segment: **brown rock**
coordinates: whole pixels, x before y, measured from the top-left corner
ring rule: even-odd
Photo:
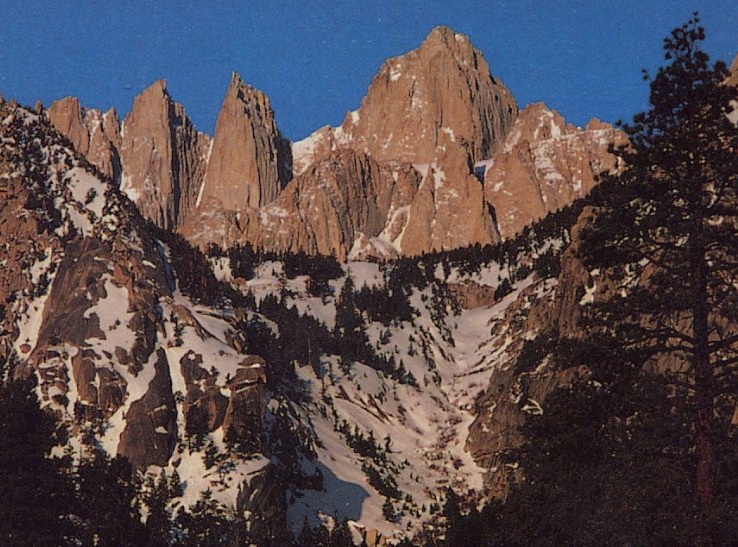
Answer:
[[[449,284],[449,290],[453,298],[460,308],[468,310],[483,307],[487,307],[495,303],[495,287],[480,285],[472,280],[461,284]]]
[[[72,96],[53,102],[47,111],[47,117],[54,127],[63,135],[69,139],[76,151],[81,154],[105,176],[115,181],[119,180],[121,173],[121,167],[119,154],[120,142],[120,126],[115,110],[111,108],[103,114],[100,110],[82,108],[77,98]]]
[[[503,239],[510,238],[535,221],[587,194],[595,184],[599,173],[616,167],[616,158],[608,152],[608,145],[625,143],[626,138],[623,133],[598,120],[592,120],[584,130],[566,124],[559,114],[538,103],[526,107],[521,113],[506,140],[503,149],[494,157],[494,161],[477,167],[486,168],[484,182],[486,199],[495,211],[498,230]]]
[[[409,168],[396,168],[382,167],[366,155],[349,150],[338,150],[323,161],[312,167],[290,184],[273,208],[267,208],[263,217],[267,222],[265,234],[277,240],[277,245],[265,245],[269,240],[263,237],[257,242],[266,247],[298,248],[322,254],[334,254],[341,260],[345,259],[357,239],[363,235],[370,238],[379,237],[387,227],[386,239],[391,240],[401,228],[391,226],[391,212],[399,210],[408,205],[414,196],[419,183],[418,175]],[[297,226],[286,229],[284,219],[297,220]],[[277,208],[283,204],[289,215],[281,217],[281,210]]]
[[[261,449],[261,427],[263,423],[266,407],[264,366],[262,361],[238,370],[234,378],[230,379],[227,385],[231,392],[222,425],[226,440],[230,440],[241,444],[241,448],[248,447],[253,451]]]
[[[124,119],[120,151],[123,168],[121,188],[137,205],[141,214],[162,228],[173,229],[182,223],[195,202],[203,180],[209,138],[196,130],[187,116],[182,105],[173,101],[166,89],[166,83],[160,79],[136,97],[133,109]]]
[[[313,165],[290,183],[274,202],[257,210],[248,210],[235,213],[221,210],[201,217],[198,226],[188,225],[185,232],[189,240],[203,246],[212,240],[226,247],[236,241],[247,241],[261,248],[279,251],[302,250],[309,253],[334,254],[340,259],[345,259],[357,239],[363,234],[369,237],[397,237],[405,222],[395,213],[411,202],[419,183],[418,174],[408,166],[381,166],[370,157],[349,149],[338,149],[322,161]]]
[[[168,364],[164,350],[158,349],[155,367],[155,374],[145,395],[140,399],[132,403],[126,415],[126,426],[121,435],[117,451],[121,455],[126,456],[134,466],[142,468],[152,465],[165,466],[173,450],[177,435],[176,410]]]
[[[498,240],[492,217],[485,202],[483,188],[478,179],[471,174],[471,165],[465,152],[457,148],[451,148],[439,158],[438,162],[429,166],[410,208],[408,221],[400,242],[400,249],[404,255],[415,255],[431,251],[447,250],[477,243],[484,245]]]
[[[291,177],[291,153],[288,141],[282,137],[277,128],[269,101],[265,94],[243,83],[237,74],[233,72],[216,124],[214,137],[201,197],[197,206],[206,212],[216,208],[222,208],[232,211],[240,211],[250,208],[254,209],[271,202],[276,198],[281,188]]]
[[[492,76],[481,52],[472,46],[467,37],[444,27],[436,27],[418,49],[385,62],[375,77],[361,106],[356,112],[348,114],[335,135],[336,141],[360,150],[366,150],[378,161],[403,161],[415,163],[430,163],[436,158],[438,146],[452,145],[464,148],[475,162],[491,157],[510,129],[517,115],[517,105],[506,87]]]

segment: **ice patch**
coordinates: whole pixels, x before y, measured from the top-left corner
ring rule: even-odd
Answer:
[[[399,80],[400,79],[402,75],[401,68],[402,68],[400,64],[398,63],[399,64],[392,65],[390,69],[389,77],[390,81],[394,82]]]

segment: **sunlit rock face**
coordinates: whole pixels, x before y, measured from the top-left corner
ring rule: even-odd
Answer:
[[[209,146],[209,138],[196,130],[187,116],[182,105],[173,101],[166,88],[166,82],[159,80],[136,97],[133,109],[124,119],[123,124],[120,155],[123,166],[121,188],[137,205],[143,216],[164,229],[174,229],[182,223],[194,204],[203,179]]]
[[[395,160],[416,163],[430,163],[438,157],[438,147],[457,145],[464,149],[474,161],[490,158],[508,133],[517,115],[518,108],[508,89],[490,74],[489,66],[480,52],[470,44],[468,37],[445,27],[437,27],[428,36],[419,48],[406,54],[386,61],[375,76],[359,110],[347,115],[342,126],[336,131],[336,139],[360,150],[366,150],[379,161]]]
[[[591,120],[584,129],[566,123],[561,116],[541,103],[536,103],[525,108],[517,119],[502,148],[491,161],[479,166],[484,174],[484,188],[486,201],[495,210],[498,229],[502,238],[510,238],[535,221],[587,194],[597,182],[597,175],[616,168],[616,157],[608,151],[609,146],[625,144],[626,138],[622,132],[596,119]]]
[[[81,154],[105,176],[119,182],[121,171],[121,165],[119,153],[120,145],[120,125],[115,110],[111,109],[104,113],[96,109],[83,109],[76,97],[67,97],[52,103],[47,112],[48,119],[58,131],[69,139],[75,150]]]
[[[212,139],[196,131],[179,104],[171,99],[162,80],[140,93],[120,132],[108,113],[100,125],[93,121],[101,116],[82,109],[74,98],[54,103],[48,116],[90,162],[114,174],[115,154],[120,155],[121,189],[136,203],[143,216],[164,228],[177,231],[203,250],[213,242],[223,247],[247,242],[263,250],[308,252],[350,258],[409,256],[508,239],[532,222],[588,193],[600,173],[616,166],[607,146],[624,142],[623,134],[594,119],[583,129],[566,124],[562,117],[542,104],[532,104],[521,111],[503,82],[491,75],[487,62],[466,36],[440,26],[434,29],[417,49],[384,62],[374,78],[360,107],[347,115],[340,128],[323,127],[304,140],[291,144],[279,133],[269,99],[233,73],[222,104]],[[108,147],[91,144],[110,134]]]

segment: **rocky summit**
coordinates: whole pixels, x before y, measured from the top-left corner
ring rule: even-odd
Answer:
[[[161,79],[142,91],[121,123],[115,112],[87,109],[70,96],[34,110],[0,98],[0,392],[8,401],[18,385],[27,386],[23,400],[41,408],[57,433],[22,437],[43,419],[26,411],[14,432],[25,452],[13,456],[31,469],[53,461],[69,502],[57,520],[72,544],[114,543],[123,529],[140,535],[130,544],[333,545],[439,544],[461,516],[478,517],[477,509],[493,498],[506,498],[522,480],[519,455],[532,431],[522,424],[540,424],[563,391],[585,384],[592,401],[603,394],[602,382],[588,384],[584,356],[566,355],[573,366],[561,366],[562,353],[587,332],[587,314],[624,301],[660,280],[654,265],[631,257],[622,264],[593,267],[585,257],[605,208],[595,195],[628,197],[612,178],[627,171],[623,159],[634,146],[623,132],[597,119],[577,128],[542,102],[520,107],[468,37],[439,26],[415,50],[383,63],[359,106],[337,127],[324,126],[303,141],[289,142],[280,131],[268,97],[233,73],[211,138],[197,130]],[[117,499],[130,524],[112,531],[104,526]],[[605,422],[616,431],[640,422],[639,411]],[[653,369],[679,372],[673,361],[657,354],[650,363]],[[714,332],[733,340],[734,321],[725,315]],[[728,237],[733,224],[716,215],[708,226]],[[569,434],[568,424],[554,424],[567,442],[586,444]],[[734,416],[734,398],[726,396],[719,413]],[[44,436],[49,447],[33,461],[30,452]],[[100,509],[85,506],[102,490]],[[0,417],[12,415],[0,396]],[[562,468],[577,475],[567,456]],[[684,241],[676,240],[669,252],[679,252]]]

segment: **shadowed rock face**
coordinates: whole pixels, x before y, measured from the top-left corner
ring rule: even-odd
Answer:
[[[126,426],[121,435],[118,447],[118,453],[127,457],[130,461],[138,463],[144,462],[160,466],[167,464],[172,453],[177,436],[176,411],[170,374],[166,356],[163,350],[159,349],[156,354],[155,373],[144,396],[132,403],[126,415]]]
[[[516,474],[505,467],[500,453],[520,445],[523,439],[520,429],[529,415],[544,411],[546,396],[557,387],[570,384],[576,374],[582,371],[577,368],[561,369],[551,363],[549,354],[560,338],[581,336],[583,331],[579,325],[582,295],[591,282],[589,274],[578,255],[581,230],[591,222],[592,208],[586,208],[571,231],[572,242],[561,257],[561,270],[554,290],[543,290],[535,285],[526,289],[506,308],[502,319],[494,322],[490,334],[493,339],[509,338],[511,342],[507,347],[504,358],[489,378],[487,387],[475,400],[475,418],[469,428],[466,447],[479,466],[488,470],[485,479],[490,496],[504,497],[508,491],[510,478]],[[526,344],[537,344],[541,352],[533,362],[521,360]]]

